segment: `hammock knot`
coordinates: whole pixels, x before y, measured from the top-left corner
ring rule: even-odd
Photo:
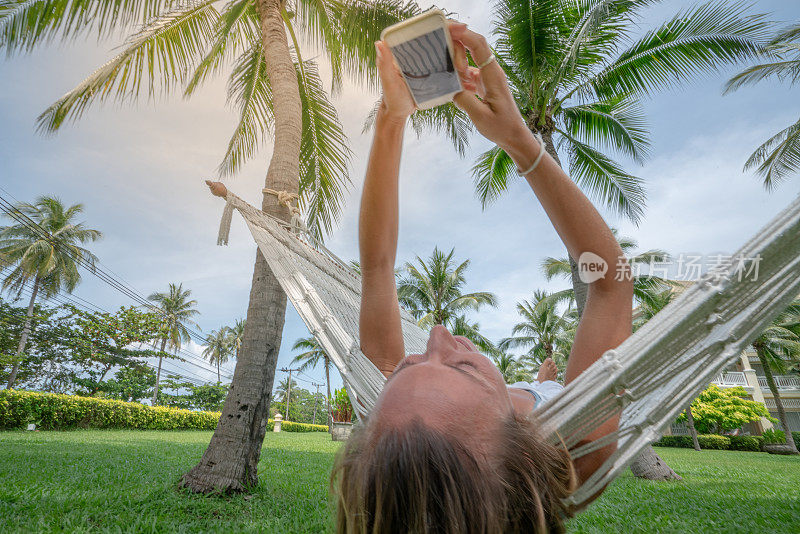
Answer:
[[[308,229],[302,217],[302,212],[299,207],[294,205],[294,201],[299,201],[299,195],[285,190],[280,190],[280,191],[265,187],[261,192],[275,196],[280,204],[284,205],[291,212],[291,219],[290,224],[295,233],[303,232],[308,233]]]
[[[617,370],[621,368],[621,363],[618,357],[618,353],[613,349],[605,352],[602,357],[607,367],[613,370]]]

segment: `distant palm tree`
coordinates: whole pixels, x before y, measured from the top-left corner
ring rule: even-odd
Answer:
[[[518,303],[516,307],[519,314],[523,320],[512,327],[512,336],[502,339],[498,345],[501,350],[518,347],[529,348],[529,352],[541,351],[545,359],[554,356],[559,333],[567,326],[565,322],[558,312],[556,301],[550,298],[549,294],[544,291],[536,290],[531,300],[524,300]]]
[[[793,452],[798,453],[798,451],[789,428],[783,403],[773,377],[773,370],[782,373],[800,361],[800,336],[798,332],[800,328],[800,299],[798,299],[774,319],[752,343],[763,369],[767,383],[775,401],[778,415],[785,434],[786,444]]]
[[[290,401],[291,391],[297,389],[297,383],[294,379],[289,382],[289,377],[286,377],[278,383],[275,392],[275,398],[281,398],[285,405],[285,420],[289,421],[290,419],[289,409]]]
[[[234,352],[235,358],[238,359],[242,345],[246,323],[246,319],[237,319],[233,326],[226,327],[229,340],[229,342]]]
[[[38,198],[34,204],[20,203],[14,206],[12,214],[6,216],[15,220],[15,224],[0,227],[0,267],[11,267],[10,272],[4,276],[2,288],[15,292],[19,296],[27,283],[32,282],[31,293],[26,318],[15,355],[12,361],[12,368],[7,384],[8,389],[12,388],[16,380],[30,333],[35,302],[40,291],[49,299],[65,289],[70,294],[81,281],[79,267],[83,266],[94,272],[97,257],[79,245],[99,239],[102,235],[100,231],[84,227],[84,223],[75,221],[76,216],[83,212],[83,204],[78,204],[65,208],[61,201],[53,197],[43,196]]]
[[[327,395],[326,399],[331,399],[330,386],[330,375],[331,361],[329,356],[319,344],[315,337],[310,336],[305,338],[301,338],[296,341],[292,347],[292,350],[305,350],[300,354],[295,356],[291,363],[300,365],[299,370],[303,371],[314,368],[322,362],[325,374]],[[330,406],[328,406],[327,415],[327,422],[330,432],[332,417],[330,410]]]
[[[465,272],[471,261],[467,260],[458,265],[453,262],[454,248],[446,255],[436,247],[427,262],[416,256],[417,265],[406,261],[404,268],[405,273],[398,285],[398,297],[401,303],[424,328],[429,328],[435,325],[443,325],[451,329],[457,317],[461,316],[465,310],[477,310],[486,305],[497,307],[497,298],[494,294],[487,292],[462,293],[462,288],[466,282]]]
[[[199,313],[195,308],[197,301],[188,299],[191,295],[191,290],[182,288],[182,284],[170,283],[167,292],[157,292],[150,295],[147,300],[155,302],[162,312],[162,340],[159,357],[155,388],[152,402],[153,406],[157,404],[163,355],[167,344],[173,350],[178,351],[183,341],[188,341],[190,337],[187,325],[198,326],[190,319]]]
[[[221,383],[220,374],[220,364],[227,362],[233,349],[230,342],[230,337],[226,327],[222,327],[216,330],[212,330],[206,337],[206,347],[202,353],[212,364],[216,364],[218,377],[217,384]]]
[[[800,22],[779,33],[767,46],[764,55],[772,61],[750,67],[733,77],[726,86],[725,94],[734,91],[745,85],[753,84],[772,77],[782,81],[787,79],[791,85],[800,83]],[[758,148],[749,158],[745,164],[745,170],[756,168],[764,180],[764,187],[769,190],[773,189],[777,183],[784,179],[790,174],[800,171],[800,118],[795,123],[774,135]]]
[[[530,376],[526,373],[522,364],[511,354],[498,350],[491,354],[491,358],[502,375],[505,382],[509,384],[530,379]]]

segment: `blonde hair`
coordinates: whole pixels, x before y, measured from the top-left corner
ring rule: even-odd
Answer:
[[[451,534],[525,532],[564,532],[563,519],[572,515],[561,500],[570,495],[578,484],[569,453],[546,442],[538,431],[538,425],[534,420],[512,415],[502,423],[495,449],[497,453],[490,462],[480,461],[460,442],[429,427],[417,420],[399,429],[378,429],[369,423],[355,432],[338,454],[331,478],[331,489],[335,496],[337,511],[337,532],[344,534],[408,533],[440,533]]]

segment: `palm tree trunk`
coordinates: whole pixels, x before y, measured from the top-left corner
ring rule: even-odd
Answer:
[[[656,453],[652,446],[648,446],[638,455],[634,459],[631,465],[631,470],[635,476],[650,480],[681,480],[680,476],[671,469]],[[568,254],[571,270],[571,278],[578,316],[582,316],[588,293],[588,285],[579,279],[577,262]],[[559,166],[563,168],[553,142],[552,131],[542,131],[542,137],[546,144],[547,153],[554,159]]]
[[[163,354],[165,350],[167,339],[166,334],[162,339],[161,348],[160,348],[158,364],[156,380],[152,402],[152,406],[157,406],[160,384],[160,377],[162,366]]]
[[[13,362],[12,370],[8,380],[6,388],[11,389],[15,383],[21,364],[23,357],[23,353],[26,347],[28,338],[31,331],[33,311],[40,284],[40,280],[37,275],[34,280],[31,296],[27,310],[26,319],[20,338],[18,346]]]
[[[285,317],[286,296],[261,254],[257,252],[241,352],[223,408],[222,415],[209,445],[199,463],[182,478],[181,485],[197,492],[238,492],[257,484],[257,466],[266,430],[268,412]],[[288,45],[286,32],[281,15],[283,4],[280,0],[259,0],[257,6],[261,27],[261,34],[267,76],[270,80],[274,99],[273,107],[275,130],[273,151],[265,183],[268,188],[297,193],[299,186],[299,160],[302,130],[302,110],[297,76]],[[291,213],[274,196],[263,194],[262,211],[288,221]]]
[[[326,402],[327,408],[326,410],[327,414],[327,418],[328,432],[331,433],[332,423],[331,405],[330,398],[331,400],[329,370],[330,372],[330,361],[326,354],[324,358],[325,368],[326,383],[327,395]]]
[[[690,434],[692,438],[693,446],[696,451],[701,451],[698,438],[696,429],[694,423],[693,415],[691,409],[690,404],[686,409],[687,420],[687,424]]]
[[[218,380],[217,382],[218,386],[221,382],[220,377],[220,360],[221,359],[217,358],[217,368]]]
[[[786,413],[781,400],[778,389],[775,383],[773,375],[762,346],[758,343],[752,343],[764,371],[765,377],[769,388],[773,396],[780,421],[784,431],[786,444],[794,454],[799,454],[788,424]]]

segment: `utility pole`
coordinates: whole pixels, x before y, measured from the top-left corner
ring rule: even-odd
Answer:
[[[289,409],[291,388],[292,376],[292,372],[300,370],[299,369],[283,368],[280,371],[289,373],[287,387],[286,402],[286,406],[284,420],[289,422]]]
[[[318,397],[319,393],[319,389],[322,385],[323,384],[312,383],[312,385],[316,387],[315,399],[314,410],[312,420],[312,424],[316,424],[315,420],[317,411]]]

